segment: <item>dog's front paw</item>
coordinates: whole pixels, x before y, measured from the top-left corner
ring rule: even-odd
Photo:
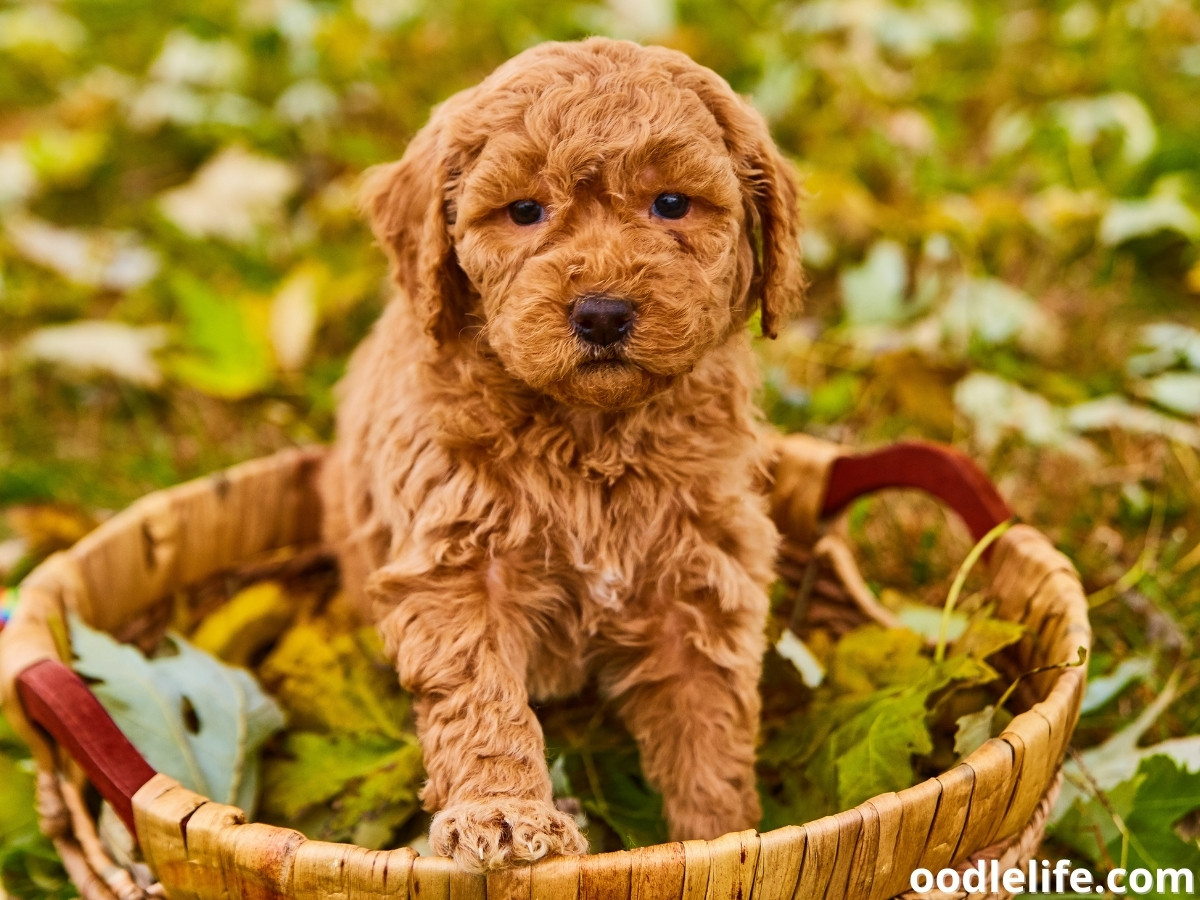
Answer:
[[[534,862],[544,857],[563,854],[584,854],[587,850],[587,842],[571,817],[544,803],[504,798],[488,798],[477,801],[454,804],[434,815],[430,832],[430,842],[435,854],[453,857],[466,871],[481,872],[510,865]]]

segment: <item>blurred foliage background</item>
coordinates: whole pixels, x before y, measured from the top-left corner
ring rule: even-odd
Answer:
[[[777,425],[863,446],[914,436],[953,442],[980,460],[1024,519],[1044,530],[1077,564],[1094,603],[1093,695],[1077,743],[1097,747],[1116,735],[1171,749],[1181,771],[1200,768],[1200,632],[1200,9],[1180,0],[1033,2],[1026,0],[628,0],[527,5],[513,0],[208,0],[68,0],[0,3],[0,578],[14,585],[35,562],[141,494],[283,446],[331,438],[331,386],[385,300],[385,263],[354,208],[362,169],[398,157],[433,105],[535,42],[599,33],[671,45],[718,71],[759,106],[807,182],[805,255],[813,286],[804,312],[775,344],[762,343],[765,409]],[[873,543],[875,575],[920,589],[938,583],[939,540],[963,541],[942,519],[892,513]],[[33,897],[66,890],[33,833],[22,781],[0,773],[0,838],[9,890]],[[23,771],[19,751],[0,734],[0,770]],[[1160,790],[1195,794],[1197,781],[1163,779]]]

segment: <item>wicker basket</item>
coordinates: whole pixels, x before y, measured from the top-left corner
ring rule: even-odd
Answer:
[[[89,779],[131,828],[160,887],[171,898],[514,898],[587,898],[689,900],[779,900],[828,897],[832,900],[885,900],[909,889],[910,872],[999,859],[1001,868],[1024,865],[1037,847],[1082,698],[1085,674],[1078,668],[1060,669],[1030,678],[1023,709],[1004,731],[947,772],[901,792],[881,795],[837,815],[760,834],[753,831],[586,857],[560,858],[484,876],[464,875],[447,859],[417,857],[409,848],[385,852],[310,840],[293,830],[246,822],[241,810],[210,801],[149,768],[99,706],[84,684],[62,664],[63,611],[72,610],[93,626],[121,635],[176,591],[248,564],[279,548],[316,545],[320,510],[313,488],[322,450],[291,450],[144,498],[67,551],[49,559],[22,583],[18,610],[0,637],[0,677],[5,713],[31,746],[38,769],[39,813],[84,898],[137,898],[146,894],[104,854],[81,792]],[[950,504],[977,537],[1010,513],[988,481],[959,453],[927,445],[906,445],[852,457],[834,445],[797,436],[782,440],[772,499],[775,517],[797,553],[813,548],[823,519],[866,491],[893,486],[918,487]],[[1072,660],[1091,643],[1084,594],[1071,564],[1034,529],[1015,525],[992,549],[987,577],[1000,616],[1028,626],[1013,661],[1024,669]]]

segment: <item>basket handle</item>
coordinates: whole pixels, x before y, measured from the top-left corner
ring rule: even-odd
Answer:
[[[976,542],[996,526],[1014,517],[1013,513],[991,482],[969,457],[952,447],[921,442],[905,442],[860,455],[839,456],[832,463],[821,509],[821,517],[831,517],[855,500],[869,493],[886,488],[913,488],[921,490],[943,501],[961,517]]]
[[[109,802],[136,840],[132,797],[156,773],[120,730],[82,679],[70,668],[58,660],[44,659],[25,668],[16,678],[17,695],[29,719],[47,731],[53,738],[80,766],[105,800]]]
[[[44,659],[22,670],[16,680],[16,693],[29,719],[47,731],[80,766],[136,838],[132,800],[135,793],[157,773],[126,738],[84,682],[74,671],[58,660]],[[862,495],[884,488],[918,488],[942,500],[960,515],[976,540],[1013,514],[984,473],[965,455],[951,447],[915,442],[899,444],[861,455],[841,456],[833,460],[821,509],[822,516],[831,516]]]

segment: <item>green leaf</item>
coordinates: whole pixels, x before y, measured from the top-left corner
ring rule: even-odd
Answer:
[[[1144,681],[1154,673],[1154,661],[1148,656],[1137,655],[1121,661],[1110,674],[1089,679],[1080,712],[1085,714],[1097,711],[1119,695],[1133,683]]]
[[[270,347],[263,328],[257,328],[252,324],[246,304],[235,298],[221,294],[191,276],[179,274],[171,282],[183,320],[185,353],[168,359],[168,371],[178,380],[205,393],[230,400],[245,398],[266,388],[273,380]]]
[[[904,292],[908,279],[908,268],[903,248],[893,241],[881,240],[873,244],[862,265],[845,269],[841,276],[841,288],[846,321],[850,325],[893,324],[905,318]]]
[[[164,654],[148,660],[137,649],[89,627],[73,616],[69,621],[75,671],[91,681],[92,690],[120,728],[155,769],[174,778],[188,788],[223,803],[231,803],[251,813],[257,793],[259,768],[256,753],[263,742],[284,724],[283,715],[273,700],[263,693],[249,672],[225,665],[173,634],[164,638]]]
[[[1121,866],[1131,870],[1138,867],[1154,870],[1166,868],[1200,869],[1200,842],[1182,837],[1177,826],[1186,817],[1200,810],[1200,771],[1190,771],[1165,754],[1144,757],[1131,777],[1105,790],[1103,796],[1077,796],[1070,808],[1050,829],[1056,839],[1073,848],[1091,862],[1102,868]],[[1146,896],[1167,896],[1156,893]]]
[[[847,809],[879,793],[900,790],[914,783],[911,755],[931,752],[933,746],[926,723],[925,694],[918,690],[884,692],[876,696],[858,712],[833,731],[814,759],[810,772],[823,785],[833,785],[838,808]]]
[[[1137,773],[1138,785],[1132,808],[1125,816],[1125,824],[1130,834],[1130,855],[1132,864],[1157,869],[1168,867],[1186,867],[1194,873],[1200,872],[1200,843],[1194,840],[1184,842],[1175,828],[1185,816],[1200,811],[1200,771],[1188,772],[1167,755],[1156,755],[1142,760]]]
[[[593,768],[591,790],[580,798],[583,806],[590,815],[603,820],[619,837],[626,848],[651,845],[664,842],[667,838],[666,826],[662,815],[661,796],[649,786],[642,773],[636,747],[627,747],[594,754],[589,761]]]
[[[0,847],[21,837],[37,833],[37,819],[35,811],[35,784],[31,766],[21,747],[0,745]],[[7,722],[0,718],[0,730],[11,735]]]
[[[384,841],[419,809],[419,789],[424,780],[421,751],[414,738],[401,742],[382,735],[352,735],[297,732],[286,736],[282,756],[270,758],[265,766],[263,819],[286,825],[302,822],[308,837],[325,840],[360,840],[368,831],[363,824],[371,823],[370,831]]]

